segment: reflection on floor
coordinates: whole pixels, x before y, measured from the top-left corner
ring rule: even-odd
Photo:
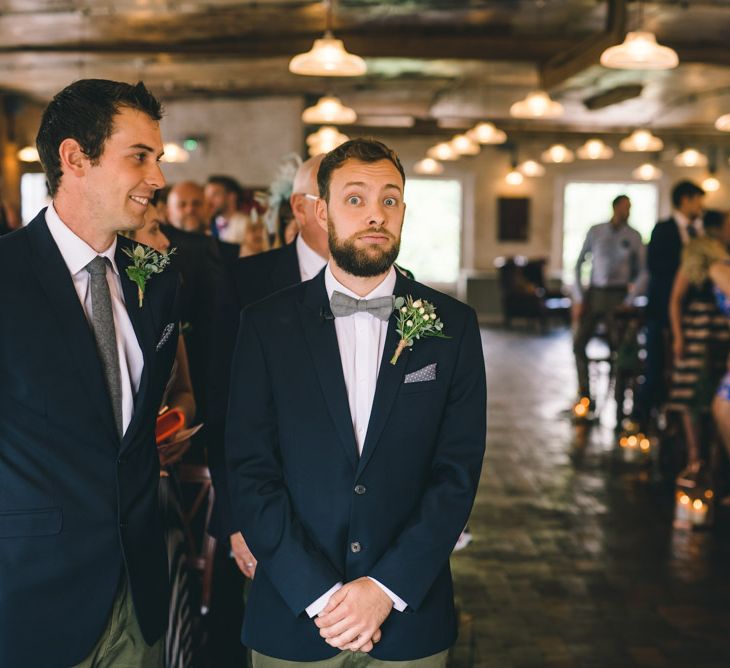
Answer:
[[[452,558],[457,602],[461,611],[461,634],[451,662],[452,668],[633,667],[729,668],[730,664],[730,509],[721,510],[714,530],[690,533],[672,530],[672,492],[641,479],[635,471],[617,461],[613,451],[613,417],[605,410],[602,423],[580,439],[564,412],[575,398],[576,385],[569,333],[562,331],[543,336],[488,330],[483,333],[488,375],[489,403],[487,451],[481,486],[469,525],[475,540]]]

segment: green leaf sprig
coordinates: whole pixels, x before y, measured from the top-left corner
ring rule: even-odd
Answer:
[[[142,308],[146,283],[152,275],[161,273],[169,265],[171,257],[176,251],[174,248],[165,253],[158,252],[151,248],[138,244],[131,250],[126,247],[122,249],[125,254],[132,259],[132,264],[126,268],[127,276],[138,286],[138,293],[139,307]]]
[[[428,337],[450,338],[443,333],[443,324],[436,314],[436,310],[433,304],[423,299],[414,300],[412,295],[405,297],[398,297],[395,301],[395,308],[397,316],[397,324],[396,331],[401,337],[400,341],[393,356],[390,361],[391,365],[395,365],[402,351],[407,347],[413,346],[415,340]]]

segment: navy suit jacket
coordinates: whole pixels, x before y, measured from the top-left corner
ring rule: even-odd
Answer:
[[[647,250],[647,263],[649,274],[647,317],[663,326],[668,325],[668,307],[673,283],[680,264],[682,247],[682,242],[677,222],[672,218],[656,223]]]
[[[161,636],[167,624],[168,594],[168,568],[158,501],[159,465],[154,436],[156,415],[175,355],[179,315],[176,309],[178,277],[173,269],[152,277],[147,285],[142,309],[138,306],[137,289],[124,271],[131,261],[121,250],[134,244],[118,236],[115,260],[120,272],[126,306],[145,361],[132,421],[120,442],[94,338],[64,261],[47,227],[43,210],[28,226],[0,239],[0,504],[0,666],[66,668],[86,658],[105,627],[125,565],[141,630],[150,645]],[[169,322],[174,324],[173,334],[160,346],[161,338]]]
[[[266,655],[294,661],[323,660],[339,651],[326,644],[304,609],[335,584],[371,575],[408,603],[406,612],[392,611],[382,627],[382,638],[371,654],[380,660],[410,660],[431,655],[449,647],[457,637],[449,556],[472,507],[482,465],[486,431],[486,384],[480,335],[474,310],[457,301],[398,274],[395,293],[433,301],[450,339],[422,338],[393,365],[388,362],[398,343],[394,315],[390,320],[362,457],[358,455],[333,318],[329,310],[323,272],[313,279],[283,291],[244,310],[233,364],[226,446],[234,519],[259,563],[248,600],[242,638],[245,645]],[[404,383],[406,374],[435,363],[437,378],[431,381]]]

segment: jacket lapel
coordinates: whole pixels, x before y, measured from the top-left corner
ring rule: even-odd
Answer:
[[[404,350],[395,365],[390,364],[390,360],[398,344],[400,337],[396,330],[397,319],[394,312],[388,322],[385,345],[380,365],[369,423],[365,441],[357,470],[357,476],[364,469],[372,455],[378,443],[389,416],[399,389],[403,380],[408,360],[409,347]],[[395,296],[403,296],[412,291],[409,281],[396,269],[396,284],[394,290]]]
[[[120,277],[127,312],[129,316],[143,356],[143,369],[139,387],[135,397],[132,419],[123,437],[123,447],[131,440],[143,417],[146,404],[146,397],[150,382],[150,376],[153,360],[155,342],[154,338],[155,328],[152,316],[151,295],[154,275],[147,284],[142,307],[139,307],[138,292],[136,284],[127,276],[126,269],[132,263],[131,259],[123,252],[123,248],[133,249],[134,244],[125,238],[118,235],[115,259]]]
[[[324,270],[305,285],[304,301],[298,304],[306,340],[312,355],[317,376],[322,389],[323,395],[343,449],[354,470],[357,465],[357,445],[353,429],[346,386],[343,373],[333,316],[330,311],[324,280]]]
[[[100,417],[109,435],[117,443],[118,436],[110,400],[92,331],[73,284],[72,278],[60,252],[48,229],[45,219],[45,208],[28,226],[28,235],[34,251],[31,256],[34,272],[47,296],[50,307],[54,312],[60,327],[60,332],[80,377],[83,386],[87,392],[89,401]]]

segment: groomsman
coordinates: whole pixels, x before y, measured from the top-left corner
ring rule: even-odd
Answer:
[[[134,243],[116,232],[141,228],[151,195],[165,183],[158,163],[163,151],[159,127],[161,106],[141,82],[135,85],[103,80],[78,80],[56,95],[44,112],[36,142],[53,200],[28,226],[0,239],[0,438],[0,667],[161,667],[163,635],[168,615],[168,568],[157,496],[159,465],[154,436],[156,416],[175,356],[178,335],[177,276],[171,269],[149,276],[142,295],[127,274]]]
[[[449,556],[472,507],[483,459],[486,427],[486,387],[480,334],[473,309],[407,278],[394,269],[405,211],[403,169],[395,153],[379,142],[360,139],[347,142],[324,157],[318,173],[317,221],[329,237],[330,262],[315,278],[280,292],[244,310],[233,364],[226,445],[235,529],[241,530],[258,562],[250,593],[241,640],[253,650],[254,666],[282,668],[293,662],[314,662],[312,666],[342,667],[354,651],[363,653],[357,665],[442,667],[457,634]],[[426,309],[433,305],[448,338],[417,338],[391,363],[401,338],[396,329],[395,298],[411,296]]]

